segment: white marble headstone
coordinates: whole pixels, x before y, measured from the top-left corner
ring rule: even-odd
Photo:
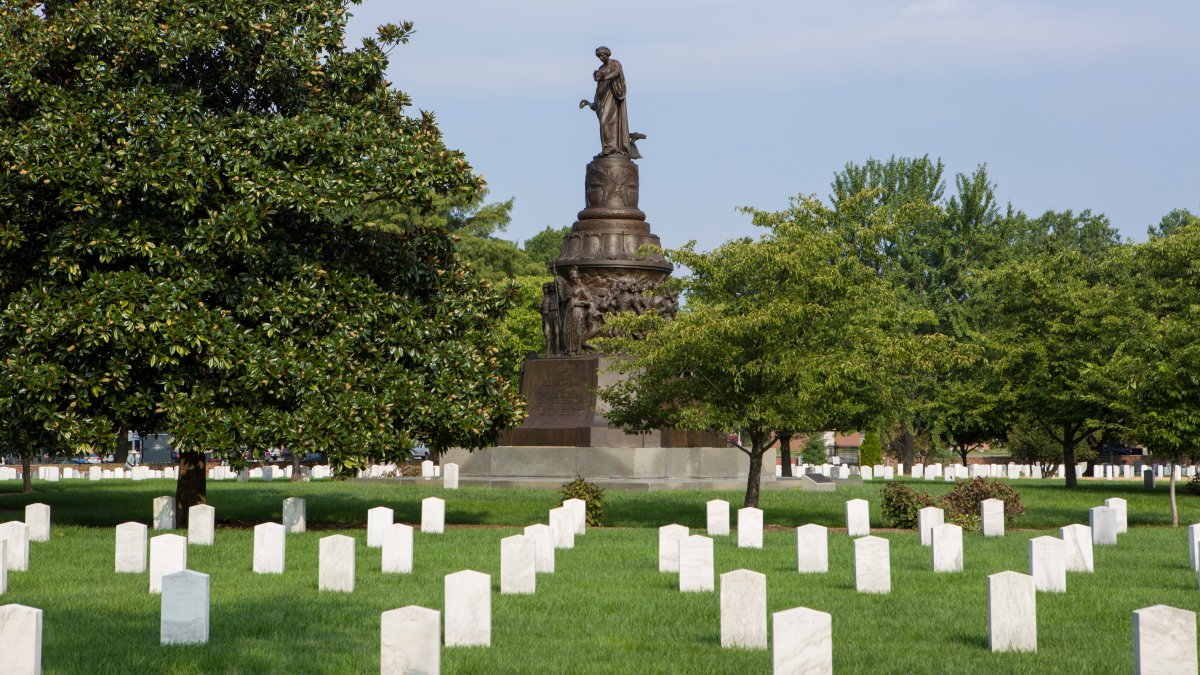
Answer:
[[[1089,523],[1092,530],[1093,545],[1115,545],[1117,541],[1117,526],[1116,511],[1109,507],[1094,507],[1089,510]]]
[[[1063,541],[1066,571],[1071,572],[1094,572],[1092,538],[1090,527],[1082,524],[1073,524],[1060,528],[1060,535]]]
[[[183,570],[163,576],[160,621],[160,644],[206,644],[209,638],[210,582],[209,575],[189,570]]]
[[[491,646],[491,575],[471,570],[464,570],[446,576],[444,580],[445,610],[445,646]]]
[[[505,594],[532,594],[536,592],[536,554],[534,538],[523,535],[515,535],[501,539],[501,567],[500,593]]]
[[[1005,532],[1005,506],[1003,501],[998,499],[985,499],[980,502],[980,514],[983,537],[1004,536]]]
[[[574,534],[578,536],[586,534],[586,522],[587,514],[586,509],[587,505],[585,500],[575,498],[564,500],[561,506],[567,509],[572,516],[572,521],[574,529]]]
[[[432,479],[434,476],[434,463],[430,460],[425,460],[421,462],[422,478],[427,479]]]
[[[188,511],[188,539],[189,545],[196,545],[211,546],[214,540],[215,518],[215,508],[206,504],[198,504],[190,507]]]
[[[445,526],[445,500],[435,497],[429,497],[422,500],[421,525],[421,532],[428,534],[443,534]]]
[[[393,524],[394,513],[393,509],[387,507],[379,506],[368,510],[367,515],[367,546],[370,548],[378,548],[382,546],[383,533],[385,529]]]
[[[441,630],[441,613],[436,610],[415,606],[402,607],[381,613],[381,675],[401,675],[436,674],[440,672]]]
[[[890,558],[890,542],[886,539],[869,535],[855,540],[854,545],[855,578],[857,591],[863,593],[890,593],[891,589]]]
[[[8,567],[6,554],[7,540],[0,539],[0,595],[3,595],[7,590],[7,571]]]
[[[1120,534],[1128,532],[1127,501],[1122,498],[1111,498],[1105,500],[1104,506],[1114,509],[1115,513],[1116,534]]]
[[[168,496],[163,496],[153,499],[153,529],[158,530],[171,530],[175,529],[175,501],[174,497]]]
[[[1012,571],[1005,571],[988,576],[989,645],[992,652],[1021,651],[1037,652],[1036,591],[1033,577]]]
[[[1198,667],[1196,634],[1197,630],[1196,612],[1162,605],[1156,605],[1133,611],[1134,649],[1134,671],[1136,675],[1172,675],[1198,672]]]
[[[931,529],[932,564],[934,572],[963,572],[963,547],[962,528],[954,524],[940,524]]]
[[[115,529],[115,573],[142,573],[146,571],[147,565],[147,548],[148,528],[145,524],[134,522],[128,522],[118,525]]]
[[[303,498],[295,497],[290,497],[283,500],[282,513],[282,523],[288,533],[302,533],[306,531],[306,503]]]
[[[286,527],[279,523],[262,523],[254,527],[252,571],[259,574],[283,574],[285,570],[286,550]]]
[[[187,539],[182,536],[171,534],[153,536],[149,543],[149,592],[154,593],[162,593],[162,578],[166,575],[187,569]]]
[[[384,530],[382,545],[382,573],[411,573],[413,564],[413,527],[400,523],[395,523]]]
[[[555,548],[562,549],[574,549],[574,515],[565,507],[558,507],[549,511],[549,523],[554,532],[555,538]]]
[[[846,514],[847,532],[850,537],[866,536],[870,534],[869,503],[863,499],[852,499],[845,502]]]
[[[861,466],[859,469],[859,474],[860,478],[864,481],[868,481],[873,480],[873,472],[872,467],[868,466]]]
[[[448,463],[443,468],[442,476],[443,484],[443,488],[456,491],[459,487],[459,466],[454,463]]]
[[[828,528],[815,524],[807,524],[796,528],[797,540],[797,565],[799,573],[828,573]]]
[[[22,521],[10,521],[0,524],[0,540],[6,541],[6,550],[7,570],[12,571],[27,571],[29,566],[30,551],[29,530],[28,526]]]
[[[42,635],[43,613],[41,609],[15,604],[0,605],[0,673],[16,675],[36,675],[42,673]]]
[[[798,607],[772,614],[773,631],[772,646],[773,675],[833,675],[832,619],[830,614],[802,607]]]
[[[699,535],[693,535],[679,539],[679,587],[681,592],[701,592],[714,590],[714,576],[713,539]]]
[[[679,540],[689,536],[689,529],[685,526],[677,524],[670,524],[659,528],[659,572],[679,572]]]
[[[50,540],[51,517],[51,509],[49,505],[38,503],[27,504],[25,511],[25,522],[28,527],[30,542],[46,542]]]
[[[323,590],[342,592],[353,592],[355,585],[355,538],[343,535],[332,535],[320,539],[319,546],[319,590]]]
[[[711,500],[706,503],[706,514],[707,518],[706,529],[708,536],[726,536],[730,534],[729,519],[730,507],[729,503],[723,500]]]
[[[767,618],[767,578],[765,574],[743,569],[720,574],[720,624],[721,646],[725,648],[768,649]]]
[[[761,549],[763,545],[763,513],[760,509],[753,507],[746,507],[738,510],[738,548],[756,548]]]
[[[932,546],[932,528],[944,524],[944,513],[943,509],[936,507],[926,507],[918,510],[918,527],[920,534],[920,542],[922,546]]]
[[[1047,536],[1041,536],[1029,540],[1030,575],[1034,578],[1035,590],[1045,592],[1066,593],[1066,558],[1064,542],[1060,539]]]
[[[554,531],[548,524],[535,524],[524,528],[524,535],[533,538],[535,545],[535,565],[537,573],[553,573],[555,569],[555,558]]]

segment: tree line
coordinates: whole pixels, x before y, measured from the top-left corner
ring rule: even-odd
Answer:
[[[1200,221],[1186,210],[1173,211],[1151,228],[1146,243],[1124,242],[1105,216],[1087,211],[1048,212],[1035,217],[999,203],[985,166],[947,181],[941,160],[896,157],[847,165],[835,174],[827,201],[799,195],[785,211],[745,210],[764,234],[733,240],[704,253],[690,244],[665,253],[690,272],[674,281],[687,300],[675,322],[649,316],[615,319],[627,331],[647,335],[645,339],[614,338],[604,345],[633,376],[603,393],[614,408],[612,418],[632,430],[672,427],[740,432],[751,467],[745,503],[757,505],[761,457],[777,440],[812,430],[865,430],[882,435],[887,452],[908,468],[921,456],[967,452],[985,442],[1006,442],[1026,460],[1069,466],[1107,440],[1143,446],[1155,456],[1174,462],[1198,453],[1194,437],[1200,418],[1200,324],[1196,320],[1200,305]],[[1076,486],[1075,471],[1066,471],[1067,487]]]

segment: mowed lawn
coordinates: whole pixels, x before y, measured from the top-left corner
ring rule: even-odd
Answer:
[[[209,483],[209,502],[217,508],[218,528],[214,547],[189,547],[189,568],[212,575],[211,634],[208,646],[159,646],[159,596],[148,594],[148,575],[113,573],[114,525],[129,519],[149,523],[152,497],[172,493],[171,481],[37,483],[34,496],[19,495],[19,482],[0,483],[0,521],[22,519],[24,505],[37,500],[52,505],[52,540],[32,545],[30,572],[9,572],[9,590],[0,599],[45,610],[43,665],[47,673],[112,672],[378,672],[380,612],[412,604],[442,609],[444,575],[467,568],[493,575],[492,648],[443,648],[444,673],[770,673],[770,651],[726,650],[719,646],[719,593],[680,594],[676,575],[657,572],[657,527],[676,521],[703,532],[705,500],[724,497],[737,510],[741,494],[727,492],[609,493],[610,527],[589,529],[572,550],[558,550],[555,574],[540,575],[535,596],[499,595],[499,540],[546,519],[546,511],[559,503],[554,491],[467,488],[452,492],[424,482]],[[841,488],[834,495],[767,490],[762,505],[768,526],[762,550],[737,549],[735,537],[716,537],[716,573],[745,568],[768,574],[768,611],[804,606],[832,613],[835,669],[840,672],[1125,673],[1132,671],[1132,610],[1158,604],[1200,611],[1197,575],[1189,568],[1186,528],[1169,529],[1165,487],[1148,494],[1135,482],[1088,482],[1072,493],[1054,482],[1016,481],[1028,510],[1002,539],[964,534],[965,572],[933,574],[929,549],[920,546],[915,531],[879,531],[891,542],[892,594],[867,596],[854,591],[852,540],[841,531],[830,532],[830,573],[807,576],[795,572],[795,526],[811,522],[842,528],[845,499],[862,497],[872,501],[872,525],[879,527],[879,483]],[[1114,495],[1128,499],[1131,529],[1115,546],[1095,548],[1095,574],[1069,574],[1067,594],[1038,594],[1038,654],[993,654],[987,650],[987,575],[1009,569],[1028,572],[1028,539],[1073,522],[1087,523],[1087,509]],[[418,523],[421,499],[433,495],[446,498],[446,535],[416,534],[413,574],[381,574],[379,551],[365,547],[366,509],[381,505],[395,509],[397,522]],[[288,536],[285,575],[252,574],[252,524],[280,518],[281,500],[291,494],[307,498],[311,532]],[[353,594],[317,592],[318,539],[335,532],[356,537],[357,584]],[[1181,523],[1200,521],[1200,498],[1180,493]],[[911,487],[941,492],[948,484],[912,480]]]

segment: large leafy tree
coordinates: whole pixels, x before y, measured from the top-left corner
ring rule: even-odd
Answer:
[[[503,374],[491,337],[509,299],[490,290],[459,264],[445,231],[418,222],[387,231],[362,217],[370,202],[385,201],[423,207],[442,197],[474,198],[483,188],[460,154],[445,148],[432,115],[407,115],[408,98],[383,79],[389,48],[408,39],[411,25],[387,26],[354,50],[343,45],[347,4],[339,0],[240,2],[233,0],[94,0],[8,3],[0,15],[0,260],[0,407],[7,446],[46,436],[71,449],[108,445],[118,430],[170,431],[182,454],[177,510],[204,500],[204,452],[231,454],[284,441],[296,450],[323,450],[340,470],[351,470],[372,457],[400,457],[415,440],[478,447],[520,418],[520,403]]]
[[[1052,439],[1060,447],[1068,489],[1077,486],[1075,466],[1078,449],[1087,442],[1098,440],[1103,426],[1114,418],[1108,386],[1094,376],[1094,369],[1111,356],[1123,312],[1107,275],[1103,273],[1102,259],[1072,248],[1064,248],[1016,259],[980,277],[975,301],[988,318],[976,337],[987,353],[987,362],[1001,417],[1021,425],[1035,425],[1039,433]]]
[[[953,193],[948,197],[943,162],[926,157],[871,159],[860,165],[851,163],[835,175],[830,200],[837,214],[836,229],[870,267],[914,310],[898,328],[917,336],[941,335],[949,339],[955,357],[935,360],[926,367],[899,374],[892,386],[908,391],[903,404],[894,409],[894,419],[882,420],[892,432],[890,446],[905,466],[911,466],[920,445],[935,451],[939,444],[951,445],[964,456],[971,447],[995,434],[995,427],[986,421],[991,405],[982,388],[976,363],[980,352],[970,344],[970,331],[977,321],[968,302],[970,279],[984,269],[994,267],[1010,253],[1013,217],[1001,213],[985,166],[970,174],[956,174]],[[857,233],[874,217],[887,225],[873,238],[863,239]]]
[[[788,210],[778,213],[751,211],[755,223],[769,230],[762,238],[733,240],[709,252],[696,252],[691,245],[667,252],[668,258],[691,271],[678,281],[688,301],[674,322],[653,315],[614,318],[614,324],[627,335],[605,343],[605,349],[620,356],[618,367],[631,376],[601,393],[612,408],[609,418],[631,431],[667,428],[708,430],[723,437],[731,431],[742,432],[737,447],[748,456],[749,474],[744,504],[758,505],[762,460],[778,430],[858,428],[895,401],[889,376],[911,367],[922,350],[922,341],[891,330],[900,319],[902,300],[831,230],[836,214],[813,199],[801,198]],[[866,226],[857,233],[862,239],[878,236]]]
[[[1119,323],[1120,346],[1093,370],[1095,381],[1108,386],[1106,392],[1119,411],[1118,428],[1129,441],[1142,444],[1154,454],[1175,462],[1200,455],[1197,435],[1200,431],[1200,240],[1200,218],[1184,217],[1169,231],[1142,244],[1126,247],[1110,261],[1122,295],[1126,301]],[[1172,526],[1178,526],[1174,471],[1170,483],[1170,503]]]

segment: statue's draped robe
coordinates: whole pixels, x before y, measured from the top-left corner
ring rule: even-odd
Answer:
[[[599,120],[602,154],[630,154],[628,123],[626,107],[626,83],[620,63],[614,59],[609,59],[608,63],[604,65],[595,72],[599,74],[594,103],[594,107]]]

